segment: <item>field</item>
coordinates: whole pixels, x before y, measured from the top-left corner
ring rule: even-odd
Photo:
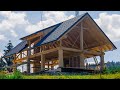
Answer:
[[[99,75],[101,74],[88,75],[84,75],[76,74],[77,75],[73,74],[68,75],[70,74],[55,75],[49,75],[45,74],[39,75],[26,75],[20,74],[18,71],[17,73],[9,74],[0,74],[0,79],[120,79],[120,73],[110,74],[105,74]]]
[[[92,75],[88,74],[90,75],[81,74],[69,73],[70,74],[66,73],[62,73],[50,74],[46,74],[32,75],[27,75],[23,74],[18,71],[17,71],[13,73],[8,73],[10,74],[3,72],[5,71],[0,71],[0,79],[120,79],[120,67],[111,67],[113,68],[105,69],[103,74],[90,74]]]
[[[22,77],[25,79],[120,79],[120,73],[115,73],[117,74],[106,74],[102,75],[98,74],[94,75],[26,75]]]

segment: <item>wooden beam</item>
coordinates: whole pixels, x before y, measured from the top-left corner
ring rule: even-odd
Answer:
[[[16,58],[16,54],[12,55],[14,56],[13,65],[17,65],[16,64],[15,60]],[[13,71],[14,73],[17,69],[17,67],[15,66],[13,67]]]
[[[39,54],[47,54],[58,50],[60,48],[55,48],[53,49],[52,49],[40,52]]]
[[[83,50],[84,49],[83,44],[83,26],[81,21],[81,25],[80,34],[80,50]]]
[[[83,52],[84,54],[93,55],[98,55],[98,56],[102,54],[101,52],[94,51],[90,51],[84,50]]]
[[[84,55],[82,52],[80,55],[80,68],[85,68],[84,61],[85,60]]]
[[[75,28],[77,24],[81,23],[80,22],[86,18],[86,16],[84,16],[80,21],[76,23],[76,25],[75,24],[72,28],[71,26],[71,29],[66,32],[59,40],[63,37],[73,29]]]
[[[17,63],[18,62],[20,62],[24,60],[29,59],[26,57],[16,60],[13,61]]]
[[[45,55],[43,54],[41,54],[41,71],[44,71],[45,69]]]
[[[64,67],[63,60],[63,50],[61,49],[59,49],[58,52],[59,64],[60,69],[62,67]]]
[[[60,48],[59,47],[52,49],[43,51],[35,54],[33,55],[28,56],[31,58],[33,58],[39,56],[42,54],[47,54],[58,50]]]
[[[28,50],[28,51],[27,64],[27,72],[29,75],[30,71],[30,58],[29,58],[31,54],[31,49]],[[32,42],[28,41],[28,47],[31,48],[31,43]]]
[[[80,49],[82,52],[84,50],[83,41],[83,23],[81,22],[80,37]],[[84,56],[83,52],[80,54],[80,68],[84,68],[85,67],[84,64]]]
[[[48,62],[48,69],[49,71],[49,67],[50,65],[48,60]]]
[[[82,50],[75,49],[73,48],[61,47],[63,50],[75,52],[80,52],[81,54]]]
[[[100,71],[103,71],[104,69],[104,55],[103,53],[100,57]]]
[[[27,40],[31,40],[32,39],[43,35],[43,33],[41,31],[40,33],[30,36],[26,37]]]

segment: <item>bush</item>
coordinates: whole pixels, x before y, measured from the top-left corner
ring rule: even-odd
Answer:
[[[1,74],[0,72],[0,79],[5,79],[6,77],[6,75],[5,74]]]
[[[103,74],[112,74],[119,73],[120,71],[120,67],[116,66],[112,67],[109,67],[104,69]]]
[[[20,71],[16,70],[13,74],[6,75],[6,79],[22,79],[23,77]]]

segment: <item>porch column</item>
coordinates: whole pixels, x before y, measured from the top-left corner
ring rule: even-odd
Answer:
[[[14,56],[13,64],[14,68],[13,66],[13,71],[14,73],[17,69],[17,67],[15,62],[16,58],[16,54],[12,55]]]
[[[80,50],[84,51],[83,40],[83,26],[81,21],[81,23],[80,36]],[[84,54],[82,53],[80,53],[80,68],[84,68]]]
[[[80,68],[85,68],[84,61],[84,54],[80,54]]]
[[[27,72],[29,75],[30,71],[30,59],[28,57],[27,62]]]
[[[63,51],[64,50],[60,49],[59,48],[58,53],[59,65],[59,67],[64,67],[63,58]]]
[[[102,55],[100,57],[100,71],[103,71],[104,67],[104,55],[106,54],[102,53]]]
[[[45,69],[45,55],[43,54],[41,54],[41,71],[44,71]]]
[[[27,64],[27,72],[29,75],[30,71],[30,58],[29,58],[31,54],[31,45],[30,41],[28,41],[28,45],[29,45],[28,49],[28,53]]]
[[[48,62],[48,71],[49,69],[49,60]]]

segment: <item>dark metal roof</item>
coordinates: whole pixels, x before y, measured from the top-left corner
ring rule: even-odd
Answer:
[[[3,57],[5,57],[19,52],[25,48],[26,48],[27,44],[27,41],[25,40],[21,42],[9,52]]]
[[[51,32],[47,35],[43,38],[45,39],[40,40],[40,42],[39,42],[34,46],[40,46],[40,45],[48,43],[59,39],[63,34],[69,30],[70,30],[71,26],[72,27],[86,15],[87,13],[80,15],[76,17],[65,21],[59,24],[57,28],[56,26],[56,28],[51,31],[53,32]]]
[[[31,34],[21,38],[19,39],[23,40],[25,38],[38,33],[41,32],[45,33],[45,35],[49,33],[53,28],[55,28],[58,24],[51,26],[44,29],[43,29]],[[59,22],[59,24],[60,24],[60,23]]]

